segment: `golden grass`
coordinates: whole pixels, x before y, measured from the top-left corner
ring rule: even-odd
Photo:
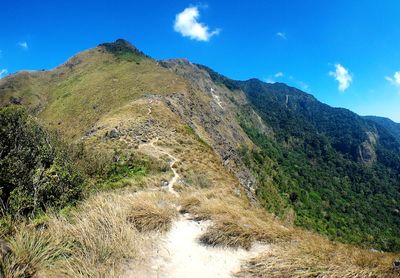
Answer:
[[[362,249],[354,246],[333,242],[319,235],[297,228],[283,226],[282,222],[262,209],[252,206],[247,201],[235,196],[228,188],[224,187],[220,189],[215,188],[198,191],[186,191],[182,196],[180,203],[182,213],[189,213],[199,220],[211,220],[212,223],[200,238],[203,243],[214,246],[240,247],[248,249],[257,241],[265,244],[266,251],[244,263],[241,270],[236,276],[241,277],[352,277],[400,277],[400,273],[393,269],[392,264],[398,254],[381,253]]]
[[[92,196],[70,213],[67,218],[59,216],[50,216],[45,229],[37,229],[31,225],[20,225],[15,235],[10,239],[9,244],[12,252],[0,260],[0,270],[3,277],[119,277],[125,270],[127,266],[138,265],[146,259],[152,242],[156,238],[140,232],[157,231],[164,232],[168,230],[173,220],[177,215],[173,197],[160,192],[142,192],[133,194],[128,192],[113,193],[103,192]]]
[[[284,227],[270,215],[259,209],[250,205],[247,201],[226,193],[220,192],[214,189],[195,193],[190,193],[182,198],[181,205],[181,211],[191,213],[196,219],[208,219],[213,222],[200,237],[200,241],[207,245],[216,246],[240,247],[248,249],[256,242],[261,242],[268,243],[288,240],[291,234],[291,230]]]
[[[335,243],[310,232],[298,230],[295,234],[295,240],[284,244],[274,244],[267,251],[256,257],[251,259],[243,265],[242,270],[235,276],[242,277],[323,277],[400,277],[400,272],[395,270],[392,266],[393,261],[397,258],[395,254],[375,252],[340,243]]]
[[[150,237],[146,237],[139,232],[144,231],[152,231],[156,230],[165,231],[170,227],[172,220],[176,215],[176,211],[171,204],[172,200],[164,194],[157,192],[143,192],[135,194],[125,193],[108,193],[99,194],[86,201],[72,217],[70,221],[54,217],[49,229],[51,233],[74,243],[74,250],[73,255],[60,265],[59,271],[65,271],[67,276],[104,277],[109,277],[121,272],[123,267],[127,260],[144,260]]]
[[[147,193],[144,197],[138,196],[135,201],[130,210],[128,217],[128,221],[133,224],[136,229],[141,232],[150,232],[154,231],[161,232],[165,232],[169,230],[172,225],[172,221],[177,218],[178,212],[175,207],[171,202],[171,196],[165,194],[159,193],[155,193],[149,196]]]
[[[67,256],[71,253],[71,250],[66,242],[55,239],[46,232],[42,230],[37,230],[22,223],[17,227],[17,231],[13,237],[9,239],[8,246],[11,252],[0,258],[0,277],[16,278],[17,277],[30,277],[34,276],[42,269],[51,269],[60,258]]]
[[[64,65],[48,71],[24,72],[0,81],[0,88],[4,88],[0,97],[0,105],[8,104],[10,96],[21,97],[24,105],[35,111],[43,121],[58,130],[66,137],[75,139],[79,138],[103,116],[149,93],[163,95],[186,90],[187,85],[184,80],[165,68],[158,66],[157,62],[150,59],[143,59],[139,64],[123,61],[117,61],[112,54],[103,52],[98,48],[94,48],[75,55],[66,64],[75,64],[72,68]]]
[[[144,251],[146,247],[144,238],[140,234],[127,220],[133,202],[135,198],[133,194],[101,193],[91,197],[86,201],[73,213],[69,219],[57,217],[53,217],[48,225],[48,232],[57,238],[62,239],[72,244],[73,251],[71,255],[58,263],[57,267],[53,272],[55,277],[61,274],[70,277],[110,277],[119,272],[126,260],[141,259],[144,255]]]

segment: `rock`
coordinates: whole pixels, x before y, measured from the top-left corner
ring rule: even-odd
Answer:
[[[21,105],[22,103],[22,98],[13,96],[11,96],[9,100],[10,103],[12,104]]]
[[[169,182],[165,180],[163,180],[160,182],[160,186],[163,187],[168,187]]]
[[[112,128],[110,132],[108,132],[107,136],[110,138],[118,138],[120,134],[118,130],[116,128]]]

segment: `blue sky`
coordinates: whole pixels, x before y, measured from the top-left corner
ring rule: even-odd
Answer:
[[[362,115],[372,114],[389,117],[400,123],[400,15],[400,1],[327,0],[217,1],[194,2],[190,1],[75,1],[37,1],[31,0],[5,1],[0,2],[0,16],[2,23],[0,30],[0,75],[4,76],[22,69],[51,69],[81,50],[93,47],[100,43],[125,38],[149,55],[157,59],[176,58],[187,58],[194,62],[204,64],[229,77],[242,80],[254,77],[270,82],[284,82],[313,94],[320,100],[333,106],[348,108]]]

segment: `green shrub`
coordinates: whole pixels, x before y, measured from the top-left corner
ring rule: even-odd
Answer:
[[[32,116],[28,115],[24,109],[20,107],[11,106],[0,109],[0,188],[1,214],[24,215],[34,214],[40,211],[45,211],[47,207],[62,207],[80,198],[84,178],[74,168],[72,163],[58,141],[44,129],[40,125]]]

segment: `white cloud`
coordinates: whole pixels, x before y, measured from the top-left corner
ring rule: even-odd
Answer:
[[[18,42],[17,45],[24,49],[28,49],[28,45],[26,41],[22,41],[24,42]]]
[[[385,79],[391,83],[391,84],[396,86],[400,86],[400,71],[398,71],[394,73],[393,77],[390,77],[386,76]]]
[[[277,32],[276,35],[282,39],[286,40],[287,38],[286,33],[281,32]]]
[[[220,29],[216,29],[212,31],[209,31],[209,27],[203,23],[197,21],[200,15],[198,7],[194,7],[189,7],[185,9],[180,13],[176,15],[174,26],[174,30],[179,33],[183,36],[192,39],[200,41],[208,41],[211,37],[220,33]]]
[[[352,81],[352,77],[349,72],[345,67],[340,64],[336,64],[335,67],[335,71],[333,72],[329,72],[329,75],[333,77],[337,80],[339,84],[338,89],[343,92],[347,89],[349,88],[350,84]]]
[[[282,72],[278,72],[273,75],[271,75],[263,79],[264,82],[272,84],[278,82],[275,80],[283,77],[284,77],[284,73]]]
[[[302,81],[298,81],[298,83],[300,87],[303,91],[309,91],[310,89],[309,85]]]
[[[0,78],[4,77],[8,72],[8,70],[6,69],[0,69]]]

